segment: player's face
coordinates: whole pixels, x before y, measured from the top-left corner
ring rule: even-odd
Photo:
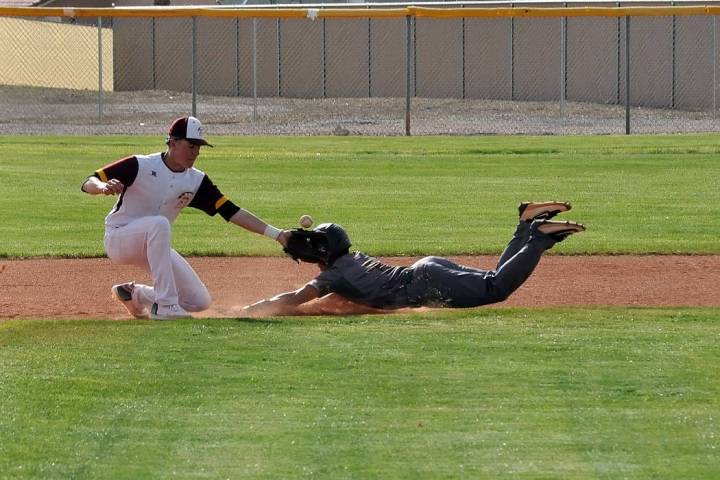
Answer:
[[[201,145],[194,144],[184,139],[181,139],[175,142],[176,150],[172,153],[177,165],[185,169],[192,167],[200,152]]]

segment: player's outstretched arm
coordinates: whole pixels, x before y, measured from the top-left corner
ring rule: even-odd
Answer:
[[[388,310],[371,307],[354,302],[336,293],[330,293],[314,301],[302,305],[297,308],[298,312],[303,315],[354,315],[383,314],[388,313]]]
[[[285,292],[268,299],[262,300],[247,306],[242,309],[242,315],[249,317],[280,316],[283,315],[291,315],[299,313],[297,307],[303,304],[319,297],[319,292],[316,288],[309,285],[306,285],[297,290],[289,292]]]
[[[265,222],[250,212],[242,208],[230,218],[231,222],[245,229],[258,234],[267,236],[274,239],[284,246],[286,245],[290,232],[286,230],[280,230]]]

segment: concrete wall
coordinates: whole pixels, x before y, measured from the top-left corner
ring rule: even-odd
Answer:
[[[512,97],[513,54],[512,23],[511,19],[501,19],[494,21],[475,19],[467,19],[465,23],[465,95],[470,98],[507,99]]]
[[[702,109],[713,103],[713,52],[718,52],[718,46],[713,44],[713,27],[714,17],[685,17],[676,19],[676,29],[685,33],[676,38],[675,55],[676,60],[675,73],[675,104],[680,105],[693,109]]]
[[[74,89],[79,90],[98,90],[99,83],[98,28],[94,26],[71,25],[53,22],[4,17],[0,17],[0,57],[2,61],[0,68],[0,84]],[[113,31],[104,27],[101,31],[103,57],[103,90],[113,90]]]
[[[295,98],[323,98],[323,45],[322,41],[323,31],[323,22],[319,21],[315,22],[304,20],[288,20],[280,22],[279,26],[280,54],[279,60],[280,70],[280,96]]]
[[[371,70],[368,64],[371,46],[371,41],[369,35],[370,24],[366,18],[344,22],[325,22],[325,64],[324,68],[326,73],[325,88],[326,97],[368,97],[370,93]],[[346,36],[353,38],[363,39],[363,41],[347,42],[343,41]],[[323,47],[321,42],[318,47],[322,51]],[[356,59],[347,63],[346,59]]]
[[[624,97],[620,97],[619,81],[624,83],[624,74],[620,78],[621,72],[624,72],[624,63],[620,64],[618,43],[619,39],[618,33],[623,31],[622,21],[615,18],[569,18],[567,22],[567,48],[566,98],[571,101],[580,100],[603,104],[615,104],[624,102]]]
[[[463,90],[463,52],[462,41],[463,31],[461,19],[453,19],[439,20],[420,18],[416,21],[415,33],[416,44],[415,55],[415,96],[424,97],[461,98]]]
[[[405,97],[406,81],[406,23],[405,19],[372,19],[370,26],[369,42],[370,46],[370,78],[369,89],[371,97]]]
[[[404,97],[406,79],[406,19],[281,20],[200,18],[196,19],[197,87],[198,94],[251,97],[253,93],[253,25],[257,42],[257,94],[261,97],[319,98],[326,97]],[[411,94],[418,97],[558,101],[562,86],[561,19],[417,19],[410,29],[413,46]],[[714,16],[685,17],[631,17],[631,104],[652,107],[709,110],[713,105],[713,81],[718,45],[713,43]],[[192,18],[114,18],[111,28],[103,28],[103,88],[107,90],[161,90],[190,92],[192,85]],[[0,18],[0,54],[13,69],[0,68],[0,83],[82,89],[97,89],[97,29],[90,18],[84,25],[11,18]],[[566,22],[566,49],[565,94],[567,100],[622,105],[625,97],[625,18],[569,18]]]
[[[481,98],[526,101],[557,101],[562,88],[561,19],[420,19],[412,26],[413,58],[412,96],[442,98]],[[305,98],[340,97],[401,97],[405,95],[406,29],[405,19],[257,20],[257,95]],[[631,101],[634,105],[704,110],[712,107],[713,73],[713,17],[635,17],[631,19]],[[192,21],[188,19],[116,19],[114,26],[115,89],[119,90],[156,89],[189,91],[191,84]],[[565,93],[567,100],[614,104],[625,102],[624,18],[568,18],[566,24],[566,50]],[[253,20],[203,18],[197,20],[198,94],[253,96]]]

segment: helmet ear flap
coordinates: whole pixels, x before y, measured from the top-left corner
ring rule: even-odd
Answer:
[[[318,260],[317,264],[318,263],[327,263],[328,255],[328,239],[326,235],[319,234],[321,235],[314,235],[308,238],[309,248],[312,253],[312,256]]]
[[[314,229],[315,232],[324,233],[327,239],[327,261],[324,263],[329,266],[338,258],[348,252],[351,245],[351,242],[349,236],[341,225],[334,223],[324,223]]]
[[[318,263],[327,264],[328,260],[328,239],[326,234],[322,232],[309,231],[300,229],[292,231],[291,235],[287,242],[287,244],[283,250],[296,261],[303,261],[309,263]]]

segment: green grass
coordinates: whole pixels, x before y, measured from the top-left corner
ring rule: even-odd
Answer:
[[[346,226],[357,248],[376,255],[500,253],[514,227],[517,202],[526,199],[569,199],[576,208],[566,217],[587,223],[587,234],[559,245],[552,253],[720,253],[720,146],[715,135],[678,136],[345,138],[213,137],[216,148],[204,150],[198,164],[231,199],[279,227],[295,227],[300,214],[309,213],[318,221],[336,221]],[[102,221],[115,199],[87,196],[78,189],[84,178],[102,165],[129,154],[158,151],[164,146],[160,137],[30,137],[0,136],[3,160],[0,164],[1,196],[0,257],[41,256],[102,256]],[[174,229],[174,245],[182,254],[280,255],[277,245],[262,237],[250,234],[190,208],[180,216]]]
[[[276,478],[489,479],[715,479],[720,477],[720,382],[720,327],[716,309],[485,309],[396,315],[271,320],[201,319],[174,322],[9,320],[0,324],[0,479]],[[357,247],[374,255],[499,253],[514,227],[517,202],[526,199],[569,199],[576,208],[566,216],[587,223],[589,231],[557,246],[551,253],[720,253],[720,148],[714,135],[628,137],[212,138],[216,148],[204,150],[198,164],[232,200],[280,227],[293,227],[301,213],[346,225]],[[95,169],[124,155],[161,150],[161,139],[130,137],[1,137],[0,257],[102,256],[102,220],[115,199],[83,195],[78,186]],[[183,254],[238,255],[280,255],[275,243],[188,208],[174,227],[174,246]]]
[[[198,320],[163,323],[144,321],[10,321],[0,324],[0,467],[1,478],[113,478],[329,478],[645,479],[668,478],[715,479],[720,475],[720,383],[716,380],[720,365],[720,326],[715,309],[595,309],[483,310],[346,318],[310,318],[260,321]]]

